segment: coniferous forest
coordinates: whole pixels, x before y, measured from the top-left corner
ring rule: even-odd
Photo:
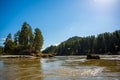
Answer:
[[[9,33],[4,43],[4,47],[2,47],[0,48],[0,52],[4,54],[9,54],[22,55],[20,54],[25,55],[30,55],[30,53],[36,53],[41,52],[41,50],[43,43],[43,37],[41,32],[39,28],[36,28],[33,34],[32,27],[30,25],[25,22],[24,22],[20,31],[19,29],[13,36],[11,35],[13,34]]]
[[[96,36],[92,35],[93,36],[83,37],[77,37],[77,36],[70,38],[67,40],[63,42],[57,46],[52,45],[44,50],[43,53],[53,53],[57,55],[79,55],[94,54],[104,54],[115,55],[120,54],[120,30],[117,30],[111,33],[107,32],[100,34]]]
[[[43,49],[42,53],[47,54],[47,53],[51,54],[51,53],[53,54],[62,56],[67,55],[78,55],[95,54],[101,54],[116,55],[120,54],[120,30],[117,30],[111,33],[107,32],[100,34],[96,36],[92,35],[93,36],[81,37],[75,36],[70,38],[67,40],[61,43],[57,46],[52,45],[48,47],[44,50]],[[9,54],[24,55],[28,55],[32,53],[36,53],[41,52],[42,47],[43,43],[43,37],[41,32],[39,28],[36,28],[33,33],[32,27],[28,24],[25,21],[22,26],[21,30],[18,30],[13,36],[11,35],[13,34],[9,33],[4,43],[4,47],[0,46],[0,54]]]

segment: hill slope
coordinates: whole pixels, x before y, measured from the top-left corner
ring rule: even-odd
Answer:
[[[107,32],[100,34],[96,37],[93,35],[94,36],[82,37],[77,37],[77,36],[70,38],[67,40],[63,42],[59,45],[57,46],[51,46],[47,48],[42,52],[45,53],[56,53],[56,55],[80,55],[93,54],[97,54],[95,53],[100,54],[120,54],[120,30],[116,30],[118,31],[115,31],[112,33]]]

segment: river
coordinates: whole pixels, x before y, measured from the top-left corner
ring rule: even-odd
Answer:
[[[59,56],[51,58],[46,58],[36,59],[26,58],[2,59],[0,61],[0,80],[120,80],[120,55],[115,55],[107,56],[109,55],[105,55],[100,57],[102,58],[99,60],[87,60],[86,61],[85,56]]]

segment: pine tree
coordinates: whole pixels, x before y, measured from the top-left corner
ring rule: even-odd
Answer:
[[[15,45],[18,45],[19,43],[19,39],[20,31],[16,31],[18,32],[14,34],[14,41]]]
[[[9,33],[4,44],[5,45],[4,48],[4,52],[10,54],[12,54],[14,47],[14,43],[12,41],[12,37],[11,33]]]
[[[33,49],[34,48],[33,43],[34,45],[34,34],[33,34],[31,26],[29,26],[29,35],[28,36],[30,48]]]
[[[41,51],[43,43],[43,37],[41,32],[39,28],[37,28],[35,29],[35,33],[34,46],[36,51]]]
[[[28,46],[28,35],[29,33],[28,24],[25,22],[22,27],[19,37],[19,44],[25,47]]]

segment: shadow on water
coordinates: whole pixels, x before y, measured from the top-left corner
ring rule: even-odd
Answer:
[[[0,80],[43,80],[42,75],[41,77],[42,72],[41,65],[40,61],[41,63],[40,59],[4,59],[2,64],[3,64],[2,70],[0,72],[1,79]]]

